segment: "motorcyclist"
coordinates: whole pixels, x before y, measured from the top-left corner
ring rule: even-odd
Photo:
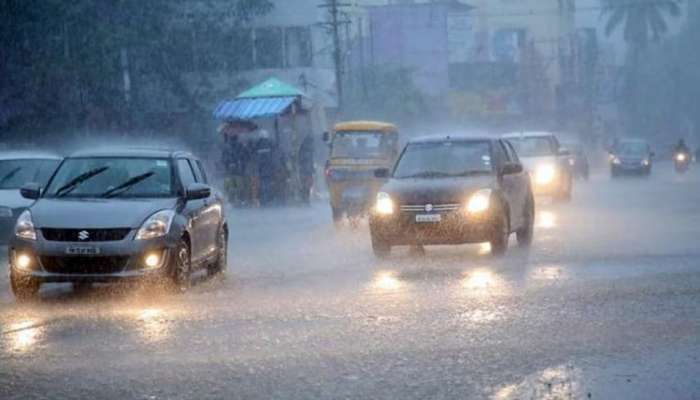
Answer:
[[[683,154],[687,155],[686,156],[690,154],[690,150],[688,146],[685,144],[684,139],[680,139],[680,140],[674,148],[674,155]]]

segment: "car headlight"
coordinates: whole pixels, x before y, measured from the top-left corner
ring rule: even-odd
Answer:
[[[686,155],[684,153],[680,153],[676,155],[676,160],[681,162],[686,160]]]
[[[613,157],[612,160],[612,164],[616,165],[620,165],[621,164],[621,160],[617,157]]]
[[[379,192],[376,199],[375,210],[377,214],[384,215],[390,215],[394,213],[394,203],[389,194],[383,192]]]
[[[576,162],[575,159],[571,158],[569,160],[569,165],[571,166],[575,166]]]
[[[537,167],[535,173],[535,179],[536,183],[542,185],[551,183],[554,179],[556,175],[556,168],[552,165],[542,165]]]
[[[642,162],[643,167],[644,166],[648,166],[650,165],[650,161],[648,159],[644,159]]]
[[[31,214],[29,210],[25,210],[25,211],[21,213],[17,220],[15,227],[15,235],[19,238],[30,240],[36,240],[37,236],[35,228],[32,219]]]
[[[490,207],[491,189],[482,189],[473,194],[469,199],[467,203],[467,212],[471,214],[476,214],[481,213],[487,211]]]
[[[163,210],[158,212],[157,212],[148,218],[143,224],[136,235],[135,240],[145,240],[152,239],[164,236],[168,234],[174,218],[175,212],[171,210]]]

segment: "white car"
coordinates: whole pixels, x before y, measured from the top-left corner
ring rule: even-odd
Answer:
[[[533,188],[536,195],[550,196],[560,201],[568,201],[572,198],[573,184],[573,174],[570,161],[571,155],[569,151],[561,146],[555,134],[547,132],[520,132],[507,134],[502,136],[512,144],[525,168],[530,172]]]

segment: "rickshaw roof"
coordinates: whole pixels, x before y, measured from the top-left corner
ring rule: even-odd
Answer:
[[[335,129],[336,132],[359,131],[378,131],[384,133],[390,133],[397,132],[398,128],[394,124],[376,121],[349,121],[336,124]]]

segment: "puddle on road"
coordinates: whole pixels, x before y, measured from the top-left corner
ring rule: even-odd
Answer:
[[[4,330],[2,340],[3,346],[9,353],[28,353],[32,351],[36,348],[37,343],[43,336],[45,328],[41,320],[26,319],[9,324],[8,329]]]

